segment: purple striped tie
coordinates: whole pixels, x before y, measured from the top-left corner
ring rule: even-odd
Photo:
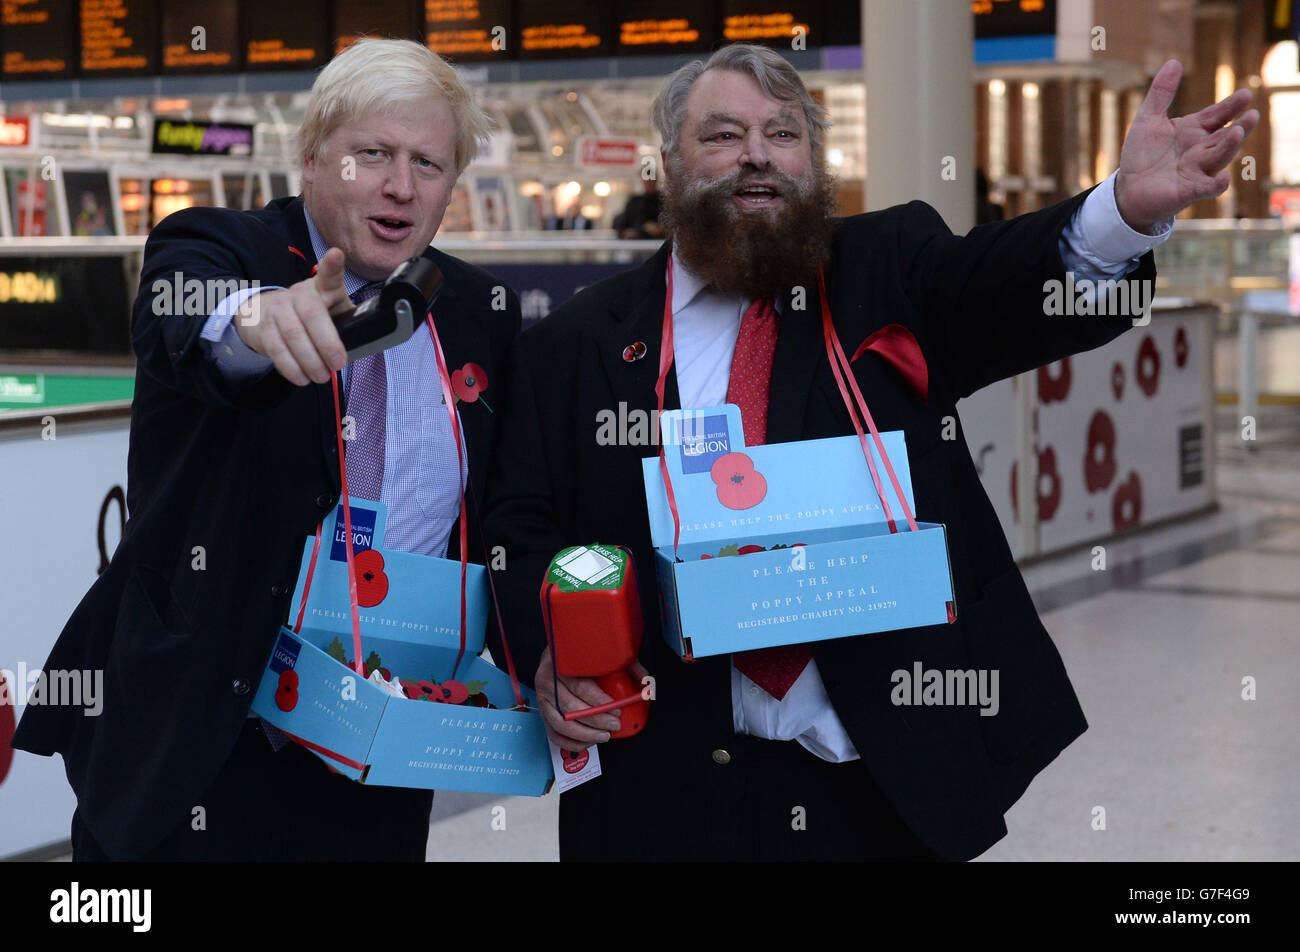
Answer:
[[[345,449],[348,472],[350,497],[380,501],[384,468],[386,436],[386,365],[384,351],[357,360],[349,370],[345,391],[348,415],[353,417],[355,430],[352,439],[346,442]],[[274,751],[278,751],[289,742],[289,737],[262,718],[262,727]],[[383,282],[372,282],[362,286],[352,297],[353,305],[359,305],[382,290]]]
[[[354,421],[354,433],[346,445],[349,491],[351,497],[380,501],[383,481],[386,441],[386,363],[384,351],[357,360],[349,369],[346,390],[347,413]],[[382,290],[382,282],[374,282],[363,286],[352,296],[357,306]]]

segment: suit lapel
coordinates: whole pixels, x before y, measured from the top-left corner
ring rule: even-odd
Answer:
[[[850,363],[850,367],[878,431],[907,430],[909,435],[909,454],[913,455],[917,446],[924,445],[935,427],[927,410],[898,371],[881,356],[869,351]],[[826,276],[833,324],[846,357],[851,357],[863,339],[889,321],[889,316],[869,307],[863,289],[867,276],[868,263],[855,259],[849,261],[837,242],[832,247],[831,261]],[[820,303],[815,312],[817,347],[821,349],[821,359],[816,361],[815,385],[809,389],[819,391],[814,397],[798,439],[812,439],[853,433],[840,391],[824,353],[821,331]]]
[[[491,379],[492,357],[486,336],[478,331],[478,325],[466,319],[464,310],[458,306],[459,293],[443,268],[445,277],[431,311],[449,375],[469,362],[477,363],[488,376],[491,399],[498,393],[499,381]],[[492,427],[492,413],[484,399],[471,402],[461,401],[456,406],[464,436],[470,479],[477,491],[481,491]],[[415,333],[429,334],[427,326],[423,321]],[[443,263],[432,252],[427,255],[442,267]]]
[[[802,439],[807,402],[819,364],[825,366],[821,319],[820,297],[814,284],[809,288],[804,309],[793,310],[789,297],[785,301],[772,368],[766,442],[771,443],[789,442]]]
[[[658,379],[664,306],[667,296],[665,278],[669,245],[665,243],[656,254],[638,269],[637,283],[629,294],[630,307],[624,311],[610,311],[610,319],[598,325],[595,334],[598,352],[616,409],[618,402],[626,403],[628,410],[638,409],[648,412],[656,409],[657,401],[654,391]],[[665,410],[681,407],[674,366],[670,367],[665,386]],[[644,343],[646,349],[643,357],[630,361],[624,359],[624,349],[638,342]]]

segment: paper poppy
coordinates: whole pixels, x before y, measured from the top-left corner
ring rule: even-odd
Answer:
[[[767,485],[764,476],[755,469],[752,459],[743,453],[733,452],[719,457],[711,467],[710,474],[717,487],[718,500],[726,507],[735,510],[748,509],[758,504],[766,495]]]
[[[451,376],[453,393],[458,400],[472,403],[478,401],[481,395],[488,387],[489,383],[486,373],[480,365],[471,362],[466,364],[461,368],[452,372]],[[483,404],[491,411],[490,407],[484,399]]]
[[[275,701],[280,710],[287,712],[292,711],[296,706],[299,700],[298,689],[299,679],[297,673],[292,668],[281,671],[275,695]]]
[[[384,561],[380,551],[373,549],[368,549],[354,555],[354,562],[357,578],[358,604],[363,607],[372,607],[381,603],[388,594],[389,580],[384,570]]]
[[[461,704],[468,700],[469,692],[466,686],[460,682],[453,680],[448,680],[436,686],[431,698],[437,702],[452,704]]]

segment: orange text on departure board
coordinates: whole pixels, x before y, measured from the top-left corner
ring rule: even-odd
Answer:
[[[425,12],[426,22],[438,22],[476,20],[480,18],[481,14],[478,0],[425,0]]]
[[[51,17],[49,9],[40,5],[42,0],[5,0],[0,5],[0,23],[5,27],[36,25],[47,23]],[[67,60],[59,58],[28,59],[23,51],[8,51],[4,57],[3,67],[5,72],[14,75],[29,73],[51,73],[62,72],[67,69]]]
[[[118,23],[127,18],[126,4],[121,0],[81,0],[81,53],[82,67],[89,70],[112,69],[130,70],[143,69],[147,66],[147,58],[143,55],[124,52],[133,48],[137,44]]]
[[[163,51],[163,63],[167,67],[204,66],[228,66],[232,61],[232,56],[229,52],[213,50],[209,51],[195,51],[187,44],[173,44],[164,46]]]
[[[693,43],[699,40],[699,31],[690,27],[689,21],[684,18],[658,20],[654,19],[623,22],[620,26],[620,43],[624,45]]]
[[[976,15],[984,15],[991,14],[996,5],[1016,1],[1020,10],[1028,13],[1044,11],[1044,0],[972,0],[972,12]]]
[[[581,24],[565,24],[563,25],[547,25],[528,27],[523,30],[522,39],[522,49],[527,50],[558,49],[588,49],[599,45],[601,41],[598,35],[588,32],[586,26]]]
[[[50,15],[49,10],[38,5],[42,0],[5,0],[0,6],[0,21],[5,26],[30,25],[48,22]]]
[[[246,54],[246,62],[251,64],[284,63],[310,61],[316,58],[317,52],[312,48],[298,48],[288,47],[282,39],[249,41]]]
[[[785,38],[794,36],[796,30],[801,30],[805,37],[811,32],[807,23],[797,23],[792,13],[771,13],[728,16],[724,22],[724,37],[729,40]]]
[[[426,33],[426,45],[432,50],[441,54],[495,52],[492,38],[486,29],[466,29],[464,30],[448,30],[430,31]]]

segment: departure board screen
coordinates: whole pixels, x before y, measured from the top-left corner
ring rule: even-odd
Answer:
[[[742,42],[781,46],[798,50],[825,43],[822,4],[816,0],[724,0],[721,4],[721,33],[724,43]]]
[[[423,39],[419,22],[417,6],[409,0],[335,0],[335,24],[334,53],[340,52],[362,36],[373,36],[383,38],[410,39],[419,42]]]
[[[164,73],[232,72],[241,69],[239,33],[239,0],[168,0],[163,4],[161,22],[162,44],[162,67]]]
[[[60,78],[74,75],[77,65],[76,31],[77,21],[77,0],[1,0],[0,5],[0,46],[3,50],[3,75],[6,80]]]
[[[519,46],[517,54],[522,59],[547,59],[613,55],[616,45],[615,16],[612,4],[595,4],[576,0],[520,0],[517,5]]]
[[[268,2],[254,2],[243,4],[245,68],[250,71],[265,70],[297,70],[312,69],[324,65],[330,58],[333,47],[331,41],[331,4],[326,0],[307,0],[290,5]]]
[[[716,28],[713,4],[680,0],[623,0],[617,7],[618,53],[638,55],[708,50]]]
[[[158,7],[156,0],[80,0],[80,67],[83,76],[153,75],[157,73]]]
[[[1050,35],[1056,34],[1056,0],[972,0],[971,8],[975,18],[975,36],[979,38],[990,37]]]
[[[514,53],[511,47],[518,39],[511,32],[510,0],[424,0],[425,42],[429,48],[453,61],[507,59]]]

